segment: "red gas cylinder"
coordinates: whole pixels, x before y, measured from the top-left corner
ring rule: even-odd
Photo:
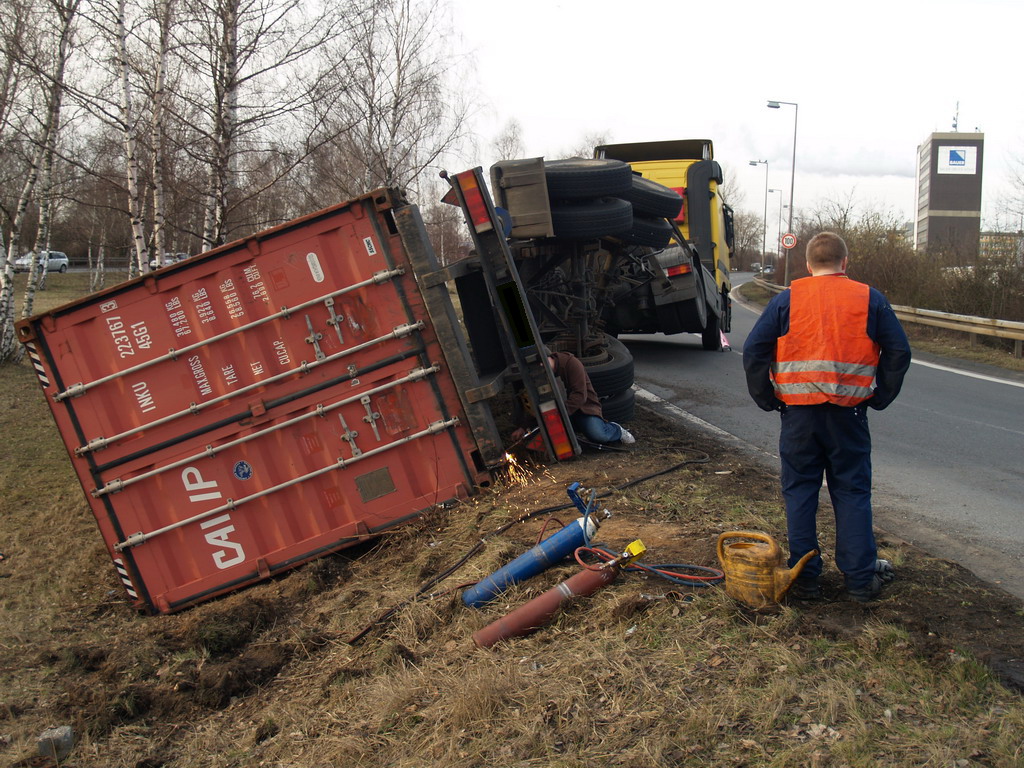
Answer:
[[[606,563],[599,567],[587,568],[555,586],[529,602],[474,633],[472,637],[475,644],[481,648],[489,648],[499,641],[504,639],[526,635],[549,623],[568,599],[577,596],[588,596],[615,579],[620,571],[619,565],[615,563]]]

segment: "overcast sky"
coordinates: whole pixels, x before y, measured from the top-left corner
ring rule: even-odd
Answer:
[[[452,0],[459,49],[472,57],[475,84],[489,101],[475,119],[482,145],[472,163],[488,167],[493,160],[489,143],[512,117],[521,124],[527,156],[559,157],[596,133],[614,142],[710,137],[716,157],[743,196],[740,208],[764,215],[765,166],[749,167],[749,160],[768,160],[768,185],[784,192],[768,195],[768,238],[775,236],[780,202],[789,203],[794,118],[797,114],[795,203],[798,214],[829,200],[844,201],[852,194],[857,211],[890,211],[909,222],[915,207],[916,148],[932,131],[951,132],[957,114],[959,132],[984,132],[983,226],[1012,226],[1000,214],[1000,201],[1007,196],[1009,168],[1015,158],[1024,158],[1024,0],[947,0],[844,3],[736,0],[521,0],[503,5],[482,0]],[[766,108],[767,100],[795,102],[799,107]]]

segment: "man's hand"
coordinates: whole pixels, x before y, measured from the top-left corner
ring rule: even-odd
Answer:
[[[517,428],[511,435],[511,441],[515,442],[522,439],[527,434],[527,430],[523,428]]]

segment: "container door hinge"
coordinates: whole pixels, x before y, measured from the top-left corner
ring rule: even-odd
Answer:
[[[351,447],[353,457],[359,457],[362,453],[355,441],[358,436],[358,432],[350,429],[347,424],[343,415],[339,414],[339,419],[344,430],[341,436],[343,440],[349,443]]]
[[[310,334],[305,339],[306,343],[310,344],[314,347],[315,353],[315,358],[318,360],[323,360],[326,356],[320,347],[319,342],[323,337],[321,333],[314,331],[311,319],[309,315],[305,315],[306,323]]]
[[[344,346],[344,341],[341,328],[344,321],[344,316],[336,313],[334,308],[335,302],[333,297],[328,297],[324,302],[329,312],[330,317],[327,321],[327,325],[334,327],[340,343]]]
[[[372,410],[370,396],[366,395],[359,399],[366,411],[366,415],[362,420],[370,425],[378,442],[382,441],[375,421],[381,418],[380,413]]]

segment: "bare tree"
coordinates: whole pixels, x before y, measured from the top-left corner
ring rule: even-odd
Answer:
[[[522,139],[522,128],[518,120],[512,118],[505,125],[501,132],[495,138],[492,143],[492,147],[497,160],[521,159],[525,153],[525,149]]]
[[[53,183],[53,168],[56,155],[65,86],[65,74],[72,47],[72,40],[77,24],[77,14],[80,0],[50,0],[50,14],[56,39],[56,48],[50,68],[41,70],[48,93],[46,117],[41,128],[41,140],[39,144],[40,162],[40,188],[37,197],[39,201],[40,219],[34,249],[36,256],[31,265],[23,302],[22,317],[29,317],[32,313],[36,290],[45,288],[48,258],[43,256],[50,250],[50,231],[54,204]]]
[[[470,239],[460,209],[456,206],[441,202],[445,194],[450,188],[447,183],[442,184],[437,176],[422,185],[420,207],[428,236],[441,264],[446,265],[465,256],[469,249]]]
[[[763,226],[763,216],[749,211],[741,210],[734,213],[734,249],[732,257],[736,265],[749,268],[752,263],[762,262],[761,253]]]
[[[65,73],[73,37],[79,0],[50,0],[39,8],[35,18],[27,25],[36,31],[35,45],[30,47],[27,35],[19,39],[20,48],[7,50],[5,54],[20,57],[19,67],[32,76],[24,81],[34,83],[36,87],[30,90],[30,96],[37,99],[23,114],[23,121],[18,129],[26,140],[29,151],[28,168],[18,201],[10,218],[11,234],[0,293],[0,363],[21,356],[14,337],[13,270],[8,271],[20,247],[23,224],[41,175],[46,186],[42,196],[43,206],[41,242],[48,242],[50,183],[59,127],[65,84]],[[40,281],[40,248],[37,241],[36,256],[30,269],[22,315],[31,313],[34,296]],[[33,9],[25,8],[30,16]]]
[[[806,215],[805,225],[815,232],[830,231],[843,235],[857,223],[857,213],[855,199],[856,189],[850,188],[846,193],[845,199],[835,198],[824,199]]]
[[[128,34],[125,16],[126,0],[117,0],[115,28],[116,64],[120,82],[120,123],[123,134],[128,194],[128,207],[133,236],[133,267],[128,274],[145,271],[148,267],[148,256],[147,239],[143,218],[143,193],[140,183],[140,162],[138,151],[139,120],[133,103],[128,52]]]
[[[442,46],[448,37],[442,3],[438,0],[379,0],[363,13],[356,28],[345,41],[346,51],[336,52],[338,85],[348,89],[343,111],[325,120],[325,129],[333,136],[312,160],[316,165],[308,170],[318,189],[329,190],[344,199],[381,187],[412,188],[423,173],[439,162],[440,156],[457,151],[465,135],[468,108],[452,81],[458,61]]]
[[[342,94],[328,91],[322,85],[329,69],[321,53],[343,30],[344,14],[352,13],[358,4],[323,4],[316,15],[305,14],[308,4],[300,0],[184,0],[186,18],[182,20],[183,44],[181,51],[186,68],[192,75],[191,90],[184,92],[194,113],[200,140],[191,150],[207,169],[205,216],[202,238],[207,248],[223,242],[231,229],[230,212],[264,188],[242,190],[241,156],[273,152],[281,137],[301,127],[295,115],[316,105],[325,111]],[[293,168],[298,159],[293,158],[287,169]],[[302,149],[297,155],[302,158],[309,149]],[[272,129],[276,141],[268,141]],[[306,142],[297,137],[299,147]]]
[[[171,28],[174,22],[176,6],[175,0],[155,0],[154,13],[158,32],[157,61],[152,98],[152,117],[151,126],[153,181],[153,242],[157,266],[162,265],[166,251],[166,238],[165,234],[166,216],[165,170],[166,123],[169,112],[167,87],[171,42]]]
[[[594,148],[609,142],[608,133],[588,133],[582,137],[581,142],[573,148],[567,151],[562,153],[562,157],[567,158],[575,157],[586,158],[590,158],[594,156]]]
[[[1010,191],[1002,207],[1010,229],[1016,228],[1018,232],[1024,234],[1024,155],[1018,155],[1011,158],[1010,167]],[[1022,238],[1019,245],[1018,257],[1024,267],[1024,238]]]
[[[16,161],[21,134],[21,127],[16,119],[18,95],[24,93],[23,83],[25,79],[24,53],[27,43],[28,31],[32,23],[29,4],[20,0],[13,0],[0,6],[0,69],[4,78],[0,85],[0,156],[11,171],[5,180],[8,185],[19,176],[24,177],[24,164]],[[11,242],[5,243],[0,229],[0,244],[3,248],[0,275],[0,363],[9,359],[15,350],[14,329],[14,295],[13,262],[18,253],[19,244],[17,234],[21,230],[12,228]],[[18,204],[12,209],[6,199],[3,203],[3,213],[8,222],[14,223]]]

